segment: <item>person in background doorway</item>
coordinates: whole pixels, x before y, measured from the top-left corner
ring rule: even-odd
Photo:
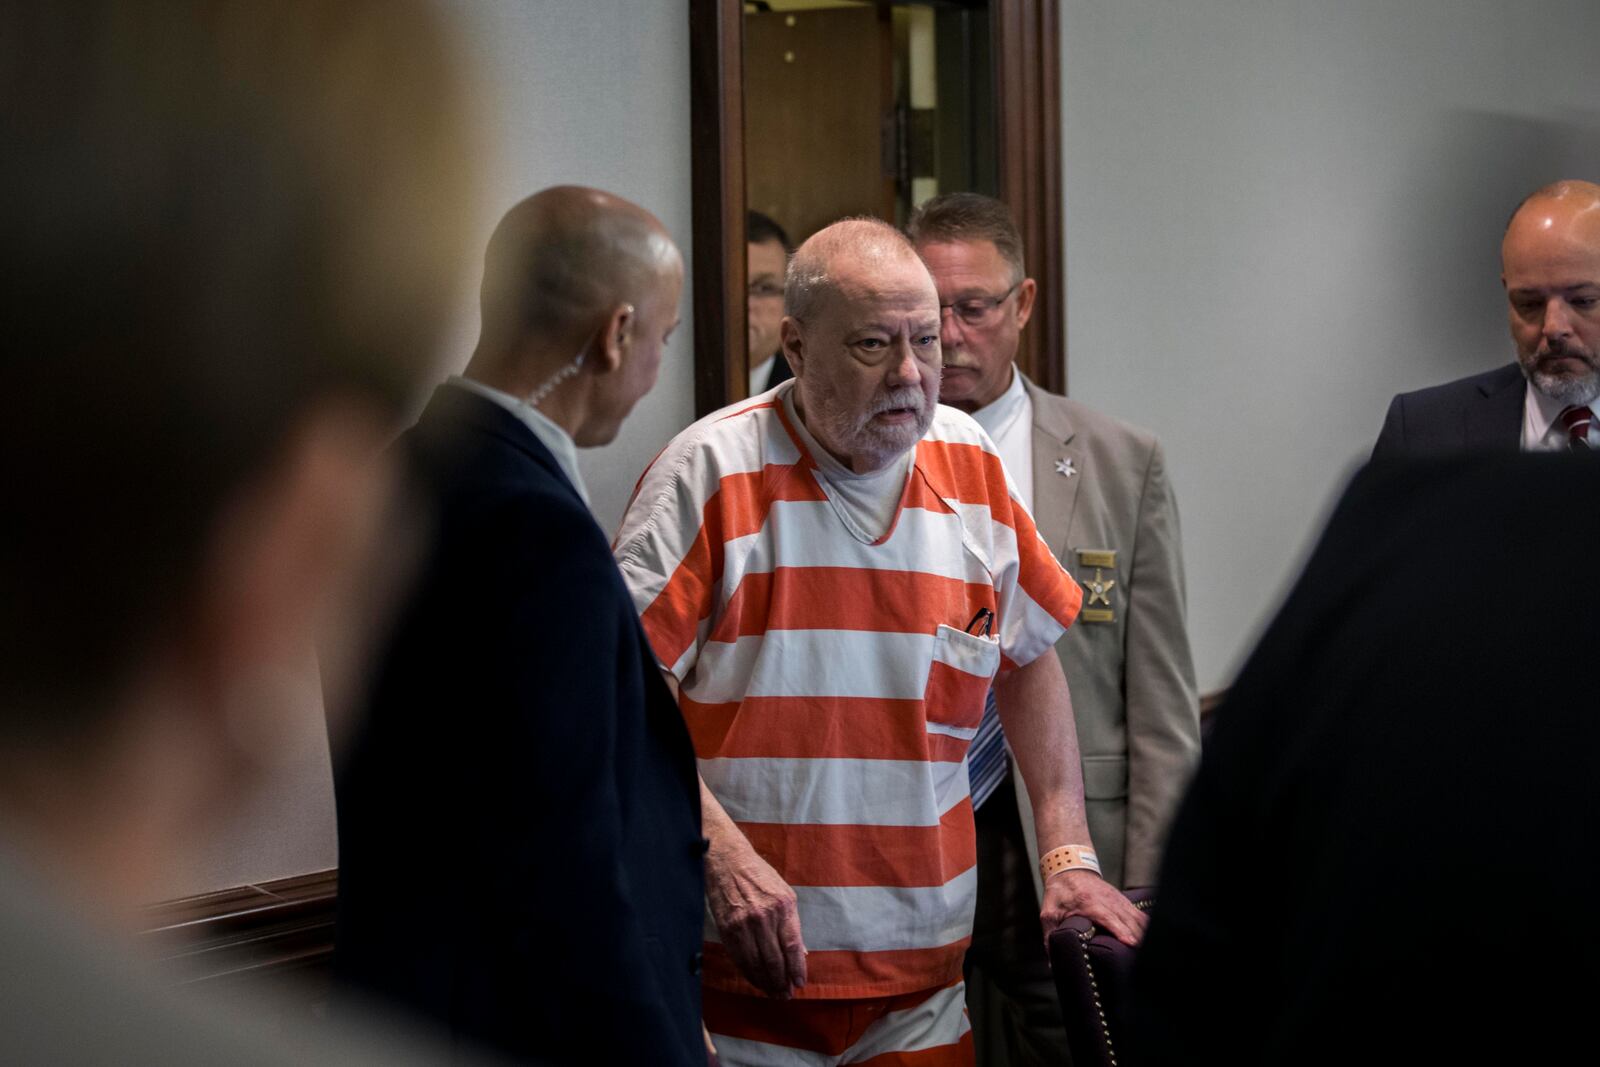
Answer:
[[[747,325],[747,365],[749,369],[748,396],[755,396],[792,377],[792,372],[781,350],[779,328],[783,315],[783,292],[790,248],[788,235],[779,224],[760,212],[750,211],[747,216],[747,262],[748,284]]]

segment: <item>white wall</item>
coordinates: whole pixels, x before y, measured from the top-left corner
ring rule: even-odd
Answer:
[[[481,251],[500,215],[524,196],[549,185],[569,182],[598,186],[635,201],[658,215],[678,241],[687,262],[691,256],[688,41],[687,3],[682,0],[441,0],[460,34],[479,89],[479,107],[486,121],[485,197],[472,246]],[[326,733],[313,671],[288,701],[292,751],[261,792],[252,796],[231,827],[171,874],[168,898],[324,869],[338,863]],[[682,324],[665,353],[660,383],[638,406],[614,445],[582,454],[582,469],[597,516],[608,533],[615,528],[635,480],[657,450],[692,418],[691,278],[685,281]],[[482,268],[463,280],[462,309],[444,361],[450,373],[465,366],[478,332],[475,294]]]
[[[600,187],[637,203],[656,214],[677,241],[688,263],[691,258],[691,177],[687,0],[450,0],[483,85],[489,147],[487,195],[477,247],[481,248],[503,213],[523,197],[550,185],[571,183]],[[636,408],[612,446],[580,453],[581,469],[597,516],[608,533],[615,530],[637,477],[668,438],[693,420],[692,276],[686,276],[682,307],[683,320],[666,351],[658,385]],[[475,299],[467,301],[452,371],[463,368],[478,334]],[[469,280],[475,293],[479,274]]]
[[[1370,448],[1392,394],[1494,367],[1511,358],[1497,276],[1499,231],[1521,195],[1558,176],[1600,177],[1600,4],[1592,0],[1341,0],[1065,0],[1062,22],[1064,185],[1070,390],[1080,399],[1157,431],[1165,441],[1180,501],[1189,575],[1190,623],[1202,688],[1226,685],[1310,542],[1337,483]]]

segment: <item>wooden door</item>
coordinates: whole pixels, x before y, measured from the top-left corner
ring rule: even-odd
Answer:
[[[778,220],[796,244],[840,217],[862,214],[894,219],[895,189],[893,166],[885,166],[887,124],[892,121],[893,44],[887,8],[862,7],[752,13],[744,16],[744,83],[746,196],[748,207]]]
[[[755,82],[782,78],[764,46],[747,61],[745,42],[747,20],[794,17],[798,31],[819,12],[767,12],[746,16],[742,0],[689,0],[694,242],[693,253],[697,416],[744,396],[745,300],[745,211],[748,205],[776,217],[798,241],[840,213],[863,212],[894,219],[893,166],[884,166],[882,146],[891,140],[879,129],[873,149],[855,148],[846,156],[877,155],[882,190],[872,203],[854,207],[842,197],[826,206],[787,205],[774,180],[760,192],[746,189],[746,162],[766,168],[769,152],[758,162],[746,142],[775,118],[746,121],[747,66],[762,65]],[[1017,220],[1039,290],[1034,322],[1024,334],[1018,362],[1035,381],[1052,391],[1065,392],[1066,370],[1059,91],[1059,0],[949,0],[952,7],[986,10],[993,22],[989,39],[992,61],[999,196],[1009,204]],[[883,85],[872,107],[858,110],[881,117],[892,102],[893,41],[888,0],[879,0],[871,11],[851,12],[881,19],[873,38],[881,52],[874,65]],[[827,49],[861,43],[848,34],[831,35]],[[789,49],[799,64],[803,49]],[[750,182],[768,180],[752,172]]]

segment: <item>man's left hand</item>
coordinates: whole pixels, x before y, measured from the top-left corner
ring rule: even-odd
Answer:
[[[1141,939],[1147,922],[1147,915],[1116,889],[1091,870],[1074,869],[1056,875],[1044,883],[1044,896],[1040,916],[1045,940],[1070,915],[1083,915],[1125,944],[1135,947]]]

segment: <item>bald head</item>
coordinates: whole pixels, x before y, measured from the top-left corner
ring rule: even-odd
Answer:
[[[682,256],[658,220],[645,209],[606,192],[577,186],[559,186],[542,191],[516,205],[502,220],[489,241],[482,292],[482,335],[464,375],[526,401],[567,431],[581,448],[610,442],[637,401],[655,384],[664,346],[675,326],[683,276]]]
[[[893,226],[874,218],[850,218],[835,223],[819,231],[803,243],[791,259],[785,285],[785,315],[803,321],[814,314],[818,306],[830,296],[848,290],[855,292],[893,274],[904,274],[907,264],[915,267],[909,273],[926,278],[928,291],[933,292],[932,281],[910,241]]]
[[[1521,220],[1525,222],[1529,219],[1553,210],[1557,212],[1591,212],[1600,207],[1600,185],[1589,181],[1568,179],[1555,182],[1536,190],[1521,201],[1508,222],[1507,232]]]
[[[1560,181],[1537,191],[1522,203],[1512,217],[1502,241],[1502,279],[1508,297],[1508,317],[1518,359],[1530,383],[1545,396],[1565,404],[1587,404],[1600,395],[1600,185],[1585,181]]]
[[[681,271],[681,255],[657,218],[637,205],[600,190],[577,186],[558,186],[541,191],[514,206],[499,223],[488,245],[481,296],[484,348],[503,350],[532,340],[537,347],[571,348],[582,343],[618,305],[641,306],[658,288],[662,278]]]

